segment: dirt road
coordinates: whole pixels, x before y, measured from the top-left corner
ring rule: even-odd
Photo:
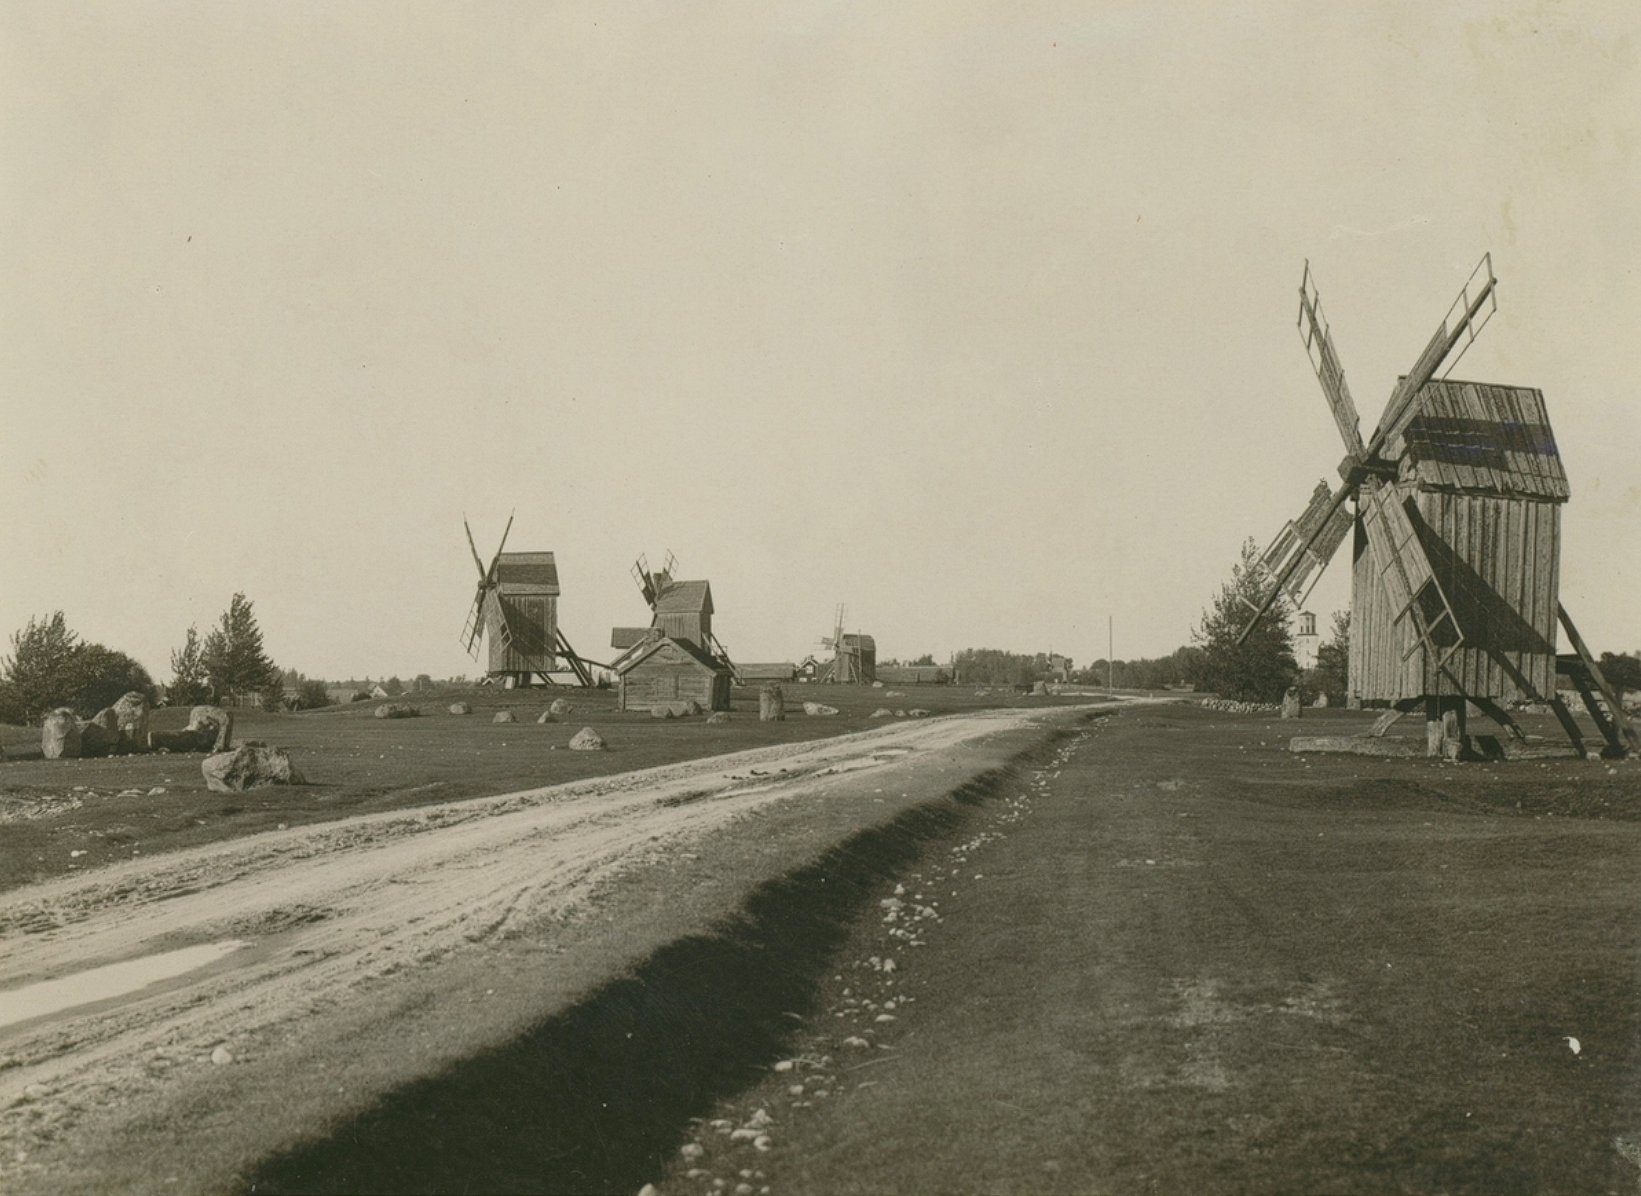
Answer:
[[[375,1000],[434,961],[556,921],[573,922],[595,891],[626,870],[677,857],[702,837],[791,798],[853,800],[895,786],[965,745],[1076,713],[997,711],[912,722],[816,743],[763,749],[590,781],[259,835],[227,844],[117,865],[15,891],[0,902],[0,1179],[40,1179],[41,1162],[71,1149],[82,1123],[139,1099],[153,1101],[220,1045],[217,1064],[230,1062],[236,1044],[261,1041],[292,1025],[311,1026],[365,985]],[[146,960],[158,968],[178,949],[219,945],[219,950],[175,957],[200,966],[127,992],[79,1005],[86,991],[48,983],[122,962]]]

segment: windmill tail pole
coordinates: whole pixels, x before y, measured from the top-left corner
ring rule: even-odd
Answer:
[[[1336,491],[1330,500],[1326,512],[1306,538],[1298,551],[1292,554],[1287,565],[1280,574],[1253,616],[1237,638],[1236,645],[1241,646],[1285,590],[1287,582],[1352,490],[1352,484],[1348,481]]]

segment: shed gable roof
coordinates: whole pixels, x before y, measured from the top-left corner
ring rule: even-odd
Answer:
[[[1386,447],[1390,456],[1403,456],[1403,475],[1424,488],[1561,501],[1569,497],[1570,489],[1550,425],[1542,393],[1538,389],[1449,380],[1428,382]]]
[[[663,636],[637,647],[615,663],[617,673],[625,674],[652,657],[663,648],[669,646],[677,649],[692,662],[709,671],[715,673],[727,671],[721,664],[690,641]]]

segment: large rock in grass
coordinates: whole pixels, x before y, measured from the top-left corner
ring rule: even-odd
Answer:
[[[662,719],[674,719],[688,716],[699,711],[699,706],[690,702],[674,701],[651,705],[650,712],[652,717]]]
[[[105,708],[80,725],[82,757],[100,756],[112,753],[118,744],[119,730],[117,717],[112,708]]]
[[[549,710],[544,710],[536,720],[538,724],[552,724],[558,722],[558,718]]]
[[[453,715],[470,715],[474,712],[472,707],[467,701],[458,701],[451,704],[448,708],[449,713]]]
[[[1282,703],[1280,717],[1285,720],[1301,718],[1303,706],[1299,689],[1295,687],[1289,687],[1285,692]]]
[[[759,697],[759,713],[760,721],[785,721],[784,693],[781,686],[775,683],[766,683],[761,687]]]
[[[728,723],[732,721],[732,715],[727,711],[717,711],[708,715],[704,722],[715,725]]]
[[[201,769],[208,789],[215,792],[239,792],[253,788],[274,785],[306,784],[305,778],[293,766],[285,749],[248,742],[230,751],[211,754],[202,762]]]
[[[210,750],[221,752],[230,749],[233,721],[232,713],[219,706],[206,705],[192,707],[186,730],[199,731],[209,727],[214,733]]]
[[[125,752],[139,752],[147,749],[152,707],[145,694],[132,690],[119,698],[112,707],[117,723],[118,750]]]
[[[395,719],[417,717],[420,711],[415,707],[404,703],[386,703],[376,707],[373,713],[375,718],[382,719]]]
[[[840,713],[838,708],[818,702],[811,702],[805,701],[802,706],[806,716],[833,716]]]
[[[501,724],[510,723],[514,723],[518,720],[511,710],[500,710],[492,717],[492,722]]]
[[[570,750],[585,751],[600,751],[606,749],[605,741],[597,731],[590,727],[585,727],[570,740],[569,746]]]
[[[78,758],[81,754],[81,732],[79,720],[71,709],[59,708],[45,714],[42,725],[42,752],[45,759]]]
[[[575,707],[564,698],[555,698],[549,706],[549,712],[557,716],[561,716],[573,713]]]
[[[888,708],[879,708],[871,713],[870,718],[876,718],[893,717],[894,711]]]
[[[907,716],[913,718],[922,718],[929,717],[931,711],[921,708],[912,708],[907,711]]]

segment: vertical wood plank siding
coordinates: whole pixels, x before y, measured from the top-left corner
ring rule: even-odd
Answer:
[[[1401,655],[1418,641],[1410,618],[1394,624],[1390,600],[1373,575],[1371,558],[1358,537],[1353,569],[1353,619],[1350,666],[1351,686],[1363,699],[1397,701],[1431,693],[1448,694],[1460,692],[1505,702],[1554,693],[1560,509],[1559,502],[1422,489],[1414,492],[1414,526],[1464,634],[1464,643],[1439,677],[1426,681],[1424,648],[1415,649],[1404,663]]]

